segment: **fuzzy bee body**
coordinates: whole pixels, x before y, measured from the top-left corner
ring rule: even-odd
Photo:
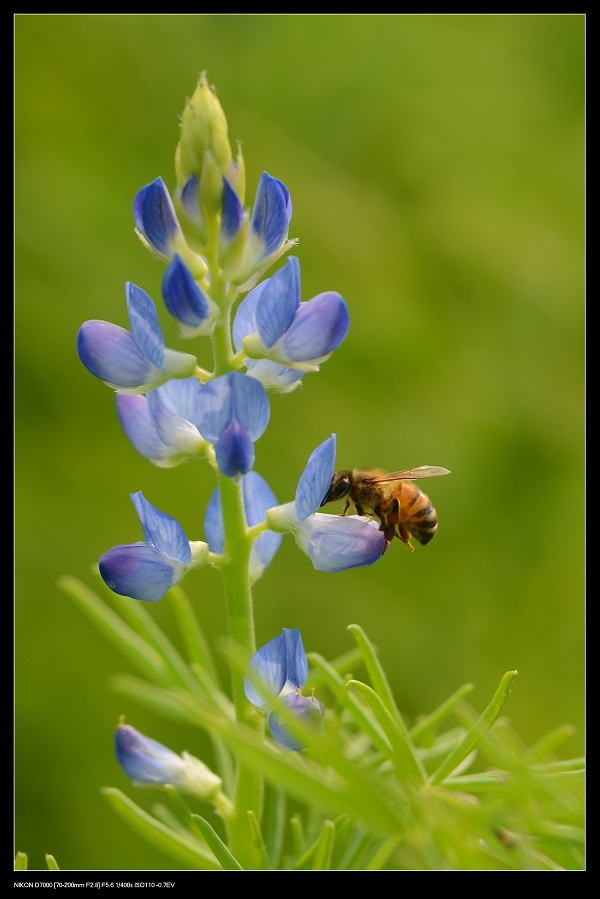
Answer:
[[[342,515],[346,514],[351,504],[355,506],[358,515],[369,515],[378,519],[385,538],[384,553],[395,535],[413,551],[415,550],[410,541],[411,536],[422,545],[429,543],[436,534],[438,523],[437,513],[428,496],[412,482],[417,479],[442,476],[451,473],[447,469],[435,466],[422,466],[417,468],[388,473],[379,469],[355,469],[338,471],[333,476],[330,488],[320,505],[345,498],[346,502]]]

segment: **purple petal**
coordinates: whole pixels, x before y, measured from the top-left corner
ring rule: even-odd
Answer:
[[[385,548],[384,536],[376,522],[353,516],[340,516],[315,513],[307,518],[293,533],[300,546],[309,556],[316,570],[327,572],[339,572],[350,568],[368,566],[379,560]]]
[[[188,540],[182,527],[175,519],[157,509],[145,499],[141,491],[131,494],[131,498],[143,528],[146,543],[153,547],[164,556],[186,566],[191,560],[191,551]]]
[[[224,177],[223,182],[222,217],[221,222],[221,238],[225,245],[229,244],[237,234],[243,223],[244,219],[244,210],[236,192]]]
[[[335,468],[336,440],[337,435],[333,434],[313,451],[301,476],[298,483],[295,496],[296,510],[300,523],[319,508],[330,487]]]
[[[165,346],[156,308],[153,302],[146,292],[131,282],[126,282],[126,300],[133,338],[140,352],[159,369],[164,369],[164,362]]]
[[[296,689],[305,683],[308,673],[308,665],[299,630],[283,628],[281,633],[262,647],[252,656],[244,682],[244,693],[252,704],[263,709],[278,696],[286,685],[291,689]]]
[[[179,581],[185,572],[184,566],[167,558],[156,549],[143,543],[116,546],[103,555],[99,562],[100,573],[107,586],[115,593],[135,599],[150,602],[158,602],[173,585]]]
[[[319,730],[323,727],[324,715],[324,705],[314,697],[306,697],[296,693],[291,693],[281,697],[281,701],[300,723],[308,727],[313,726]],[[286,723],[281,715],[274,711],[269,716],[269,726],[272,738],[281,748],[287,751],[299,751],[306,748],[306,742],[294,734]]]
[[[164,275],[162,285],[162,292],[166,307],[172,316],[183,323],[192,327],[198,327],[210,316],[210,310],[208,302],[204,294],[197,284],[192,275],[179,256],[175,255]]]
[[[145,736],[131,726],[125,725],[119,725],[115,734],[115,750],[117,758],[124,771],[132,780],[141,783],[178,784],[184,776],[185,764],[182,758],[163,745]]]
[[[341,295],[335,292],[325,292],[300,305],[289,328],[278,344],[285,359],[291,362],[300,362],[318,358],[328,354],[338,348],[346,336],[349,328],[349,317],[346,304]]]
[[[111,323],[97,320],[85,322],[81,327],[77,337],[77,352],[82,363],[93,375],[116,389],[141,387],[150,380],[160,374],[159,370],[141,353],[131,333],[125,329]]]
[[[162,256],[166,258],[171,258],[173,241],[180,232],[180,228],[172,201],[163,179],[159,177],[141,189],[136,195],[133,205],[133,212],[136,225],[153,249]]]
[[[232,419],[219,438],[215,447],[216,459],[220,471],[228,477],[235,477],[240,474],[244,474],[251,470],[254,463],[255,455],[253,443],[247,431],[236,419]]]

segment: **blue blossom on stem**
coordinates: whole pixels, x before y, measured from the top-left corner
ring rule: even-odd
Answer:
[[[268,711],[269,729],[274,740],[283,750],[296,751],[306,748],[306,744],[290,728],[277,708],[279,703],[301,723],[319,728],[323,725],[324,705],[313,696],[305,698],[300,692],[307,679],[308,665],[299,629],[283,629],[279,635],[259,649],[251,658],[244,681],[244,692],[249,701],[256,707]]]
[[[287,239],[292,213],[291,197],[285,184],[265,171],[260,178],[249,223],[238,194],[225,178],[220,235],[220,261],[228,278],[238,283],[245,282],[252,277],[252,283],[256,283],[261,274],[297,241]]]
[[[316,570],[333,573],[356,567],[369,566],[380,559],[385,549],[385,539],[376,521],[360,516],[330,515],[316,512],[330,487],[335,467],[335,434],[314,449],[297,485],[295,501],[269,510],[267,514],[267,523],[273,530],[292,533],[298,545],[309,557]]]
[[[198,426],[205,439],[215,446],[216,460],[220,471],[230,478],[247,472],[253,468],[255,455],[253,443],[263,434],[269,420],[270,411],[268,398],[261,383],[238,372],[231,372],[212,380],[202,387],[198,404]]]
[[[136,450],[159,467],[167,468],[174,467],[191,458],[196,458],[207,453],[208,447],[197,426],[198,413],[197,406],[201,388],[197,378],[190,378],[171,381],[145,395],[133,395],[117,394],[116,401],[119,420],[126,435]]]
[[[143,528],[144,542],[115,546],[103,555],[99,562],[100,574],[107,585],[113,592],[135,599],[150,602],[158,602],[173,585],[181,581],[190,569],[206,564],[210,550],[205,542],[189,542],[183,529],[175,519],[152,506],[140,491],[130,495]]]
[[[173,378],[186,378],[193,374],[197,366],[196,356],[166,348],[155,305],[147,293],[131,282],[126,283],[126,299],[131,331],[109,322],[97,320],[86,321],[80,328],[77,338],[77,352],[82,363],[93,375],[120,393],[136,394],[148,392]]]
[[[242,476],[242,489],[246,522],[250,528],[265,521],[267,510],[277,505],[277,499],[264,479],[256,471],[250,471]],[[260,577],[273,559],[281,543],[282,534],[268,531],[260,535],[252,546],[249,569],[251,583],[255,583]],[[206,509],[204,525],[205,535],[211,552],[221,555],[224,551],[225,539],[219,489],[214,491]]]
[[[116,756],[126,775],[138,784],[172,785],[204,799],[215,799],[220,792],[222,783],[221,779],[208,768],[203,762],[185,752],[178,755],[160,743],[144,735],[130,725],[119,723],[115,733],[115,750]]]
[[[162,285],[162,291],[165,304],[169,312],[179,323],[181,338],[187,338],[209,335],[213,332],[218,312],[218,308],[207,293],[203,291],[179,255],[175,254],[164,275]]]
[[[332,291],[324,292],[305,302],[300,302],[300,267],[297,257],[290,257],[285,265],[274,275],[253,288],[239,306],[234,323],[233,332],[236,349],[241,350],[249,357],[249,373],[253,373],[251,359],[266,358],[277,364],[304,371],[317,371],[320,364],[328,359],[344,340],[350,327],[347,305],[339,293]]]

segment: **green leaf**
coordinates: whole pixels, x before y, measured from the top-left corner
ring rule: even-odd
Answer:
[[[474,685],[470,684],[466,684],[461,687],[436,709],[430,714],[424,717],[410,729],[410,736],[413,741],[416,742],[431,733],[453,710],[457,703],[461,701],[464,697],[474,689]]]
[[[187,650],[191,664],[206,670],[215,686],[220,687],[218,676],[212,653],[187,595],[178,584],[169,590],[167,595],[173,606],[178,620],[179,628]]]
[[[197,826],[209,847],[224,870],[243,870],[242,867],[232,854],[220,837],[207,820],[196,814],[192,814],[192,818]]]
[[[28,858],[27,854],[22,852],[18,851],[15,856],[14,863],[14,870],[19,870],[19,871],[28,869]]]
[[[476,723],[467,733],[461,742],[444,760],[438,768],[431,776],[429,780],[430,784],[440,784],[460,763],[475,747],[487,729],[488,731],[499,717],[506,702],[512,682],[517,674],[517,670],[506,672],[491,702]]]
[[[208,870],[220,870],[221,867],[211,852],[192,837],[188,838],[174,832],[136,805],[120,791],[114,788],[106,788],[101,791],[118,814],[138,833],[148,842],[163,852],[170,855],[180,864],[186,868]]]
[[[105,636],[146,676],[163,684],[169,684],[170,678],[164,660],[146,640],[123,622],[122,618],[106,605],[98,596],[79,580],[70,576],[64,576],[58,579],[58,586],[72,598]]]
[[[388,755],[394,763],[394,767],[399,780],[408,790],[424,783],[426,779],[426,775],[416,756],[414,749],[404,729],[398,725],[397,718],[392,716],[377,693],[371,687],[353,679],[347,686],[357,690],[364,696],[376,717],[378,722],[388,738],[391,750]]]
[[[342,702],[344,707],[347,708],[360,731],[368,735],[373,745],[380,749],[384,754],[388,755],[390,748],[389,743],[382,729],[374,718],[352,692],[346,690],[345,681],[323,657],[312,653],[311,659],[319,676],[319,680],[332,692],[337,702]]]
[[[333,845],[333,841],[335,836],[335,826],[334,822],[330,820],[325,820],[322,831],[314,842],[292,866],[292,870],[330,870]]]
[[[379,660],[375,649],[361,627],[357,625],[349,625],[347,629],[352,633],[358,645],[367,669],[372,686],[388,711],[398,722],[399,727],[406,731],[406,729],[397,707],[387,678]]]
[[[47,866],[48,870],[60,870],[60,869],[54,857],[50,854],[46,854],[45,859]]]

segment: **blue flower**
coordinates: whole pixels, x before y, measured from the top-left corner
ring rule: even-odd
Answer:
[[[292,533],[298,545],[309,557],[317,570],[331,573],[372,564],[380,559],[385,549],[385,539],[377,522],[365,517],[333,515],[316,512],[330,487],[335,465],[335,434],[313,450],[296,488],[295,501],[269,510],[267,514],[267,522],[273,530]]]
[[[207,560],[209,551],[208,544],[201,542],[189,542],[180,524],[172,517],[158,510],[148,502],[140,491],[130,496],[140,519],[144,534],[144,542],[115,546],[102,556],[99,562],[100,573],[107,586],[115,593],[139,600],[150,602],[158,602],[173,585],[179,582],[190,569],[203,565]]]
[[[131,726],[120,723],[115,732],[115,752],[118,760],[126,775],[138,784],[170,784],[205,799],[214,799],[221,789],[222,780],[198,759],[185,752],[178,755],[160,743],[144,735]]]
[[[307,302],[300,302],[300,266],[297,258],[292,257],[277,273],[253,288],[239,306],[234,323],[233,334],[237,350],[242,349],[249,356],[248,370],[256,377],[252,369],[252,358],[266,358],[277,364],[302,371],[317,371],[320,364],[328,359],[344,340],[349,328],[349,317],[346,304],[340,294],[332,291],[322,293]]]
[[[277,500],[265,480],[256,471],[250,471],[242,476],[242,488],[246,520],[249,528],[264,521],[268,509],[277,505]],[[250,577],[252,584],[257,581],[274,558],[282,539],[282,534],[268,531],[256,540],[252,547],[249,568]],[[224,551],[224,532],[219,490],[216,488],[207,506],[204,523],[205,535],[211,552],[221,555]]]
[[[136,226],[141,237],[151,251],[165,261],[169,261],[176,251],[178,246],[184,239],[169,192],[162,178],[158,177],[154,181],[140,189],[135,196],[133,204],[133,213]]]
[[[230,478],[252,470],[255,456],[253,443],[263,434],[269,421],[270,409],[266,392],[259,382],[238,372],[232,372],[212,380],[202,387],[198,404],[198,426],[204,438],[215,446],[217,464],[221,472]]]
[[[306,743],[293,733],[282,714],[277,710],[280,704],[302,724],[323,727],[324,705],[313,696],[305,698],[300,692],[307,679],[308,665],[299,629],[282,628],[281,634],[262,647],[252,656],[244,681],[244,691],[247,698],[255,707],[265,710],[271,709],[268,714],[269,727],[274,740],[283,750],[296,751],[306,748]]]
[[[201,389],[199,382],[195,377],[171,381],[144,395],[133,395],[117,394],[116,401],[119,420],[126,435],[136,450],[159,467],[170,468],[178,465],[190,458],[197,457],[205,453],[207,445],[196,424],[198,416],[197,405]]]
[[[147,248],[156,256],[164,262],[169,262],[177,253],[181,256],[192,272],[194,277],[203,278],[207,271],[207,265],[203,258],[191,250],[184,237],[171,196],[162,178],[158,177],[152,182],[140,189],[134,198],[133,213],[138,235]]]
[[[120,393],[137,394],[147,392],[173,378],[186,378],[193,374],[197,366],[197,361],[195,356],[166,348],[154,303],[144,291],[130,282],[126,283],[126,299],[131,331],[109,322],[94,320],[84,322],[77,335],[77,352],[82,363],[93,375]]]
[[[220,242],[220,261],[227,277],[239,283],[244,282],[252,276],[252,283],[290,247],[296,242],[287,240],[292,211],[292,205],[289,191],[283,182],[263,172],[259,181],[254,204],[249,222],[238,193],[225,177],[224,179]]]
[[[207,294],[202,290],[177,253],[173,258],[163,277],[162,292],[166,307],[171,314],[179,323],[181,337],[186,338],[209,335],[213,332],[218,312],[217,306]]]

